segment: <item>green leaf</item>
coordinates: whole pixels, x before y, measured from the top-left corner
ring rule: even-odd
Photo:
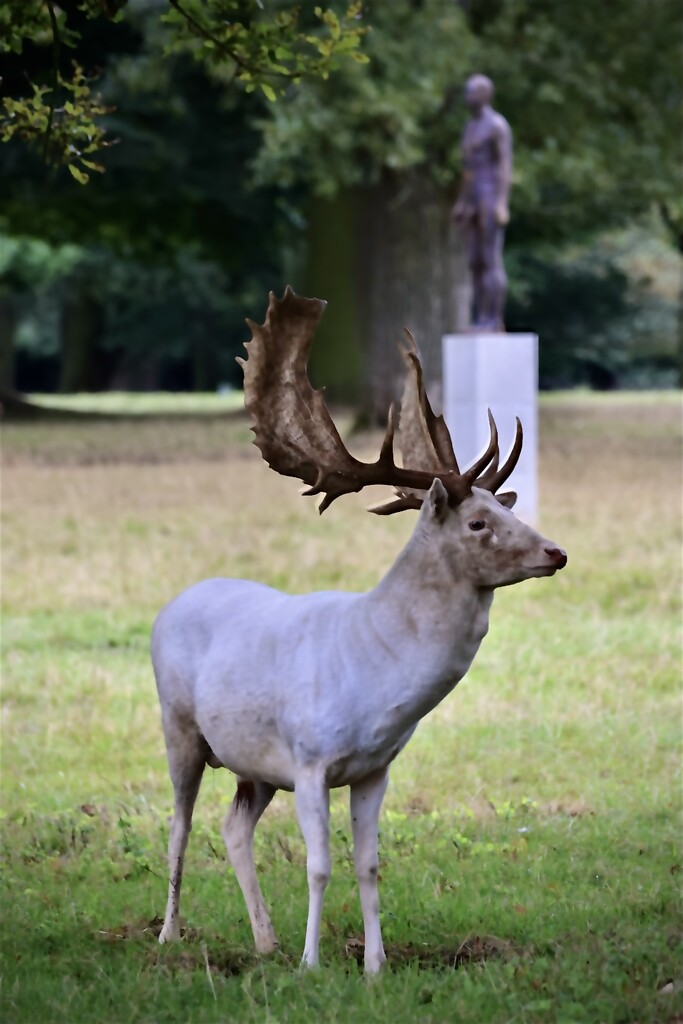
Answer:
[[[87,184],[89,180],[89,175],[72,164],[67,165],[69,171],[76,181],[83,185]]]
[[[273,88],[268,83],[262,82],[260,87],[263,92],[269,101],[276,102],[277,96]]]

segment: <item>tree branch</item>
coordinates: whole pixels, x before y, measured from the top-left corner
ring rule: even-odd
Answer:
[[[55,14],[52,0],[46,0],[52,31],[52,74],[53,82],[49,108],[48,120],[43,141],[43,159],[48,161],[48,149],[52,131],[57,100],[57,94],[59,83],[59,63],[61,40],[57,19]]]
[[[238,68],[253,73],[257,72],[263,75],[269,75],[282,78],[293,79],[301,77],[301,72],[275,71],[270,71],[266,69],[259,69],[239,56],[222,41],[217,38],[191,14],[184,9],[178,0],[167,0],[171,7],[184,18],[190,27],[203,38],[213,43],[219,51],[230,59],[234,61]]]
[[[168,0],[170,6],[178,12],[197,33],[205,39],[213,43],[219,50],[230,58],[239,66],[243,68],[248,69],[246,62],[227,47],[226,44],[218,39],[179,4],[179,0]]]

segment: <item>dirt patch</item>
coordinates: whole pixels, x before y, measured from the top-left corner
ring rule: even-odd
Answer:
[[[387,966],[391,969],[396,969],[415,962],[421,971],[445,970],[453,970],[470,963],[481,963],[491,959],[501,958],[506,959],[519,954],[519,950],[509,941],[492,936],[470,936],[457,945],[448,946],[411,943],[388,943],[385,947]],[[364,940],[358,937],[351,937],[345,945],[346,956],[362,964],[364,953]]]
[[[125,923],[113,928],[100,930],[95,933],[97,940],[112,943],[141,939],[149,936],[158,939],[163,926],[163,918],[155,917],[148,921],[137,921],[129,923]],[[196,929],[182,927],[181,932],[181,938],[189,942],[199,941],[200,932]]]
[[[115,943],[139,939],[148,936],[158,938],[163,924],[163,918],[155,917],[148,921],[142,920],[127,922],[112,928],[99,930],[94,934],[98,940],[110,943]]]
[[[253,967],[257,961],[255,954],[231,949],[220,948],[220,939],[215,940],[217,948],[209,951],[206,940],[196,928],[181,928],[181,942],[160,946],[155,942],[147,946],[145,957],[149,967],[172,974],[197,970],[208,971],[215,975],[236,976]],[[163,924],[163,918],[155,917],[148,921],[143,920],[124,923],[116,927],[97,931],[94,936],[100,941],[115,944],[148,939],[158,940]]]
[[[204,942],[160,947],[150,952],[148,959],[149,966],[160,972],[172,975],[197,971],[210,972],[213,976],[235,977],[254,967],[257,962],[255,956],[229,949],[215,949],[210,952]]]
[[[595,813],[583,799],[578,799],[564,799],[552,800],[540,807],[541,813],[553,817],[558,816],[581,817]]]

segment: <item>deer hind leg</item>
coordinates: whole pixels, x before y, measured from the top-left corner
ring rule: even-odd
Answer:
[[[354,846],[354,862],[359,885],[365,935],[365,950],[364,963],[366,973],[377,973],[386,959],[383,946],[380,926],[378,888],[378,819],[388,780],[388,772],[384,770],[351,787],[350,805]]]
[[[324,896],[330,875],[329,832],[329,791],[322,776],[317,774],[307,774],[295,780],[295,797],[297,814],[307,851],[307,869],[309,892],[309,908],[304,952],[302,958],[302,965],[317,966],[319,958],[319,938]]]
[[[274,796],[276,788],[268,784],[240,779],[233,802],[222,827],[222,833],[228,854],[246,903],[257,951],[261,953],[269,953],[278,947],[278,941],[267,910],[256,875],[253,852],[253,837],[256,824]]]
[[[169,877],[168,899],[163,928],[159,937],[160,944],[180,938],[179,904],[182,881],[184,856],[192,823],[192,815],[206,762],[207,746],[203,737],[188,723],[164,717],[164,725],[170,774],[175,793],[174,812],[170,829],[168,849]]]

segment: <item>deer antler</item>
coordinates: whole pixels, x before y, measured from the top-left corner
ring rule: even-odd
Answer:
[[[265,322],[262,327],[247,319],[252,332],[247,359],[237,359],[244,371],[245,406],[252,419],[256,443],[268,464],[280,474],[296,477],[308,485],[305,495],[325,494],[318,508],[321,513],[338,497],[377,483],[395,487],[398,498],[371,511],[386,514],[422,505],[422,497],[437,476],[444,484],[454,506],[469,494],[473,485],[496,487],[511,472],[520,451],[509,469],[515,450],[504,467],[498,471],[498,441],[496,425],[490,413],[491,440],[484,454],[464,473],[460,473],[445,420],[434,415],[425,392],[417,347],[408,331],[408,348],[403,354],[409,369],[400,424],[404,467],[396,466],[393,450],[395,415],[393,405],[389,412],[386,434],[376,463],[363,463],[348,452],[329,414],[322,390],[314,390],[308,379],[306,366],[312,339],[327,304],[321,300],[302,298],[287,287],[281,300],[271,293]],[[477,478],[488,467],[487,475]],[[415,463],[420,469],[409,468]]]
[[[402,350],[407,372],[402,402],[399,432],[400,446],[405,461],[411,461],[438,471],[445,468],[460,473],[450,434],[443,417],[434,414],[425,389],[418,347],[411,331],[404,327],[404,333],[407,344]]]
[[[418,347],[411,332],[404,328],[407,345],[401,350],[407,369],[400,415],[399,440],[404,465],[428,466],[434,476],[452,475],[453,483],[459,479],[455,504],[468,495],[473,485],[484,486],[478,474],[488,466],[487,474],[494,474],[498,468],[499,456],[497,427],[489,409],[490,440],[486,450],[464,474],[460,472],[450,433],[443,417],[434,414],[425,389]],[[369,509],[376,514],[385,515],[411,508],[420,508],[424,497],[413,490],[397,489],[397,498]]]
[[[435,416],[425,390],[418,348],[413,335],[408,329],[404,328],[406,345],[400,348],[406,367],[406,376],[401,406],[399,429],[399,445],[402,455],[403,465],[418,465],[430,471],[433,477],[445,473],[460,474],[449,431],[442,416]],[[424,494],[414,489],[397,489],[397,498],[369,508],[374,514],[385,515],[409,509],[420,509]]]
[[[488,490],[492,493],[496,492],[503,483],[509,478],[517,464],[521,453],[523,442],[523,428],[520,420],[516,416],[516,430],[515,437],[511,451],[503,466],[498,469],[498,458],[494,459],[489,467],[477,480],[476,486]]]

